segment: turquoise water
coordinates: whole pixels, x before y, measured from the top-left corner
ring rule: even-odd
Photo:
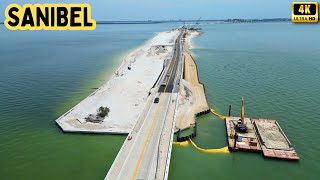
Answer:
[[[26,31],[7,31],[1,24],[0,43],[0,137],[0,171],[1,179],[101,179],[105,176],[124,140],[123,136],[64,134],[55,123],[55,119],[71,108],[101,85],[114,71],[119,65],[127,52],[141,45],[157,32],[169,29],[176,25],[169,24],[165,25],[99,25],[95,31],[40,31],[36,32]]]
[[[319,59],[320,53],[320,30],[320,25],[296,25],[289,23],[276,23],[264,24],[219,24],[203,26],[205,34],[193,41],[195,47],[192,51],[196,59],[201,83],[205,84],[207,97],[211,107],[215,108],[217,112],[227,115],[228,111],[228,106],[232,105],[232,116],[240,115],[241,96],[245,98],[246,117],[255,117],[276,119],[279,123],[295,148],[301,159],[299,162],[293,162],[265,159],[259,154],[252,153],[206,154],[199,152],[191,147],[174,146],[173,151],[169,179],[176,179],[288,179],[317,179],[320,166],[317,159],[320,155],[320,141],[318,137],[320,128],[318,121],[320,117],[319,108],[320,100],[319,95],[320,83],[320,63]],[[226,135],[224,122],[211,114],[198,118],[199,132],[195,140],[198,146],[205,148],[218,148],[226,146]]]
[[[126,53],[150,39],[156,32],[171,29],[178,24],[154,24],[152,25],[99,25],[95,31],[44,31],[36,32],[22,31],[10,32],[0,25],[0,91],[1,95],[0,106],[0,174],[2,179],[101,179],[105,176],[124,140],[125,136],[64,134],[53,121],[88,95],[103,83],[119,65]],[[317,122],[320,117],[318,110],[320,101],[318,93],[320,88],[320,66],[319,25],[294,25],[290,23],[277,23],[263,24],[216,24],[203,26],[204,34],[193,41],[195,47],[193,51],[198,66],[200,81],[205,84],[209,104],[222,114],[226,114],[231,103],[233,116],[239,114],[241,96],[245,96],[246,116],[277,119],[301,158],[299,162],[278,161],[264,158],[258,153],[204,154],[191,147],[174,146],[172,156],[169,178],[174,179],[246,179],[250,178],[265,179],[316,179],[320,166],[317,160],[320,154],[319,138],[317,138],[320,127]],[[198,118],[198,135],[195,141],[201,148],[218,148],[226,146],[225,128],[224,122],[210,114]]]

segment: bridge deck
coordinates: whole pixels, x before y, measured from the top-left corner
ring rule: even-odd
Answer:
[[[180,41],[182,34],[181,32],[177,39],[175,47],[174,55],[169,67],[163,73],[169,73],[169,77],[167,85],[163,89],[159,88],[162,92],[157,92],[151,93],[146,106],[137,123],[131,133],[129,134],[132,138],[126,140],[123,146],[117,156],[105,179],[111,180],[116,179],[158,179],[162,177],[166,177],[168,170],[168,163],[170,160],[172,141],[173,124],[174,120],[175,106],[177,99],[177,94],[171,92],[178,88],[176,77],[182,77],[178,75],[181,70],[177,70],[181,63],[180,56]],[[159,97],[159,103],[153,103],[154,97]],[[162,81],[161,78],[155,87],[159,87]],[[160,75],[163,79],[164,74]]]

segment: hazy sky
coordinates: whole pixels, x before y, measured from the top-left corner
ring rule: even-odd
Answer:
[[[27,3],[72,3],[89,3],[92,8],[92,15],[95,20],[159,20],[182,19],[198,19],[198,17],[202,17],[202,19],[216,19],[239,18],[271,18],[280,17],[291,18],[291,4],[292,0],[0,0],[0,21],[4,21],[4,11],[7,5],[11,3],[17,3],[21,5]]]

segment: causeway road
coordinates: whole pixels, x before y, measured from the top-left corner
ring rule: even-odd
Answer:
[[[151,94],[148,99],[145,107],[132,131],[128,136],[118,154],[105,179],[108,180],[121,180],[160,179],[156,175],[160,173],[162,178],[165,172],[160,172],[167,168],[163,167],[158,167],[159,164],[163,165],[163,163],[159,163],[159,159],[167,159],[167,153],[159,153],[160,151],[160,143],[164,139],[169,142],[163,143],[170,147],[170,138],[166,138],[162,138],[163,132],[171,131],[172,127],[172,123],[165,123],[169,120],[173,121],[173,113],[167,113],[172,112],[173,108],[172,104],[176,101],[176,93],[171,93],[176,87],[178,82],[176,79],[181,77],[176,75],[181,59],[181,48],[180,43],[184,30],[179,30],[181,31],[176,41],[173,56],[169,65],[163,73],[160,77],[170,76],[166,78],[167,81],[165,86],[161,88],[161,83],[162,79],[158,82],[155,88],[159,87],[159,91]],[[159,97],[160,101],[156,103],[153,102],[155,97]],[[169,149],[169,147],[164,147],[162,145],[161,149]],[[163,133],[169,137],[171,133]]]

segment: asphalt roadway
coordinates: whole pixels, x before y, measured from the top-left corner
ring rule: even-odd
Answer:
[[[127,138],[117,156],[105,179],[110,180],[118,180],[129,179],[133,180],[140,179],[156,179],[157,169],[159,157],[159,145],[161,134],[163,131],[165,122],[167,118],[167,113],[171,104],[172,93],[161,93],[157,92],[151,94],[149,97],[145,108],[141,114],[135,126],[132,131],[128,136],[133,137],[130,140]],[[178,37],[173,58],[169,67],[164,73],[168,73],[169,77],[167,85],[162,90],[162,92],[172,92],[174,87],[175,80],[177,69],[180,59],[180,45],[181,33]],[[159,103],[153,103],[154,97],[159,97],[160,99]],[[158,81],[158,86],[161,81]]]
[[[181,57],[181,43],[180,41],[183,33],[181,33],[178,37],[175,44],[174,51],[173,59],[171,60],[170,67],[169,67],[167,72],[169,72],[169,74],[172,70],[172,74],[167,81],[167,87],[163,85],[160,86],[158,92],[161,93],[163,92],[170,93],[172,92],[175,84],[176,74],[177,76],[177,70]],[[163,80],[162,78],[161,83]],[[165,77],[164,75],[163,79]]]
[[[155,175],[156,173],[158,156],[157,155],[158,147],[162,130],[163,125],[170,100],[170,94],[164,94],[161,98],[162,104],[161,103],[162,108],[153,102],[147,114],[146,118],[137,134],[133,136],[131,142],[132,146],[127,154],[125,154],[126,158],[119,173],[116,178],[109,178],[112,179],[116,179],[120,180],[125,179],[155,179]]]

